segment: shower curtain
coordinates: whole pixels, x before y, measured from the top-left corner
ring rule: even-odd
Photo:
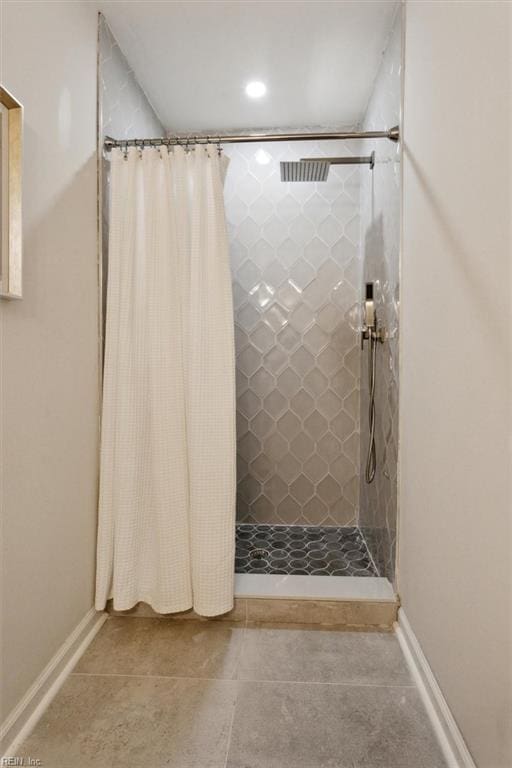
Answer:
[[[233,605],[235,514],[235,451],[234,329],[228,247],[223,198],[224,161],[212,145],[196,145],[193,150],[157,148],[112,150],[108,281],[102,421],[96,607],[101,611],[111,596],[115,610],[126,610],[143,600],[159,613],[178,612],[193,608],[200,615],[213,616],[229,611]]]

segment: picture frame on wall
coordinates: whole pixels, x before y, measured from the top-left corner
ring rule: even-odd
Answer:
[[[23,107],[6,89],[0,86],[0,297],[10,299],[22,297],[22,219],[21,215],[22,201],[22,143]]]

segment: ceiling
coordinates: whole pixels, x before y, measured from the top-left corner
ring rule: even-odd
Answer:
[[[123,51],[166,129],[172,132],[213,132],[268,128],[353,127],[362,119],[388,37],[397,4],[396,0],[280,0],[269,2],[265,0],[198,1],[178,2],[170,0],[99,0],[99,5]],[[252,100],[245,95],[245,84],[256,79],[267,85],[267,94],[262,99]]]

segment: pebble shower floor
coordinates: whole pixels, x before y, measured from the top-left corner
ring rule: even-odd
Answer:
[[[236,528],[236,550],[235,573],[295,574],[300,575],[373,576],[379,575],[370,557],[364,538],[357,527],[257,525],[253,524],[238,524]]]

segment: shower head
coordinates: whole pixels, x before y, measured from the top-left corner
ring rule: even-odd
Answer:
[[[328,160],[320,159],[303,159],[299,161],[280,161],[281,177],[281,181],[286,182],[319,182],[326,181],[328,176],[330,164]]]
[[[313,158],[303,158],[298,161],[280,161],[281,182],[322,182],[327,181],[329,170],[331,165],[362,164],[366,164],[370,166],[370,170],[373,170],[375,162],[375,153],[368,156]]]

